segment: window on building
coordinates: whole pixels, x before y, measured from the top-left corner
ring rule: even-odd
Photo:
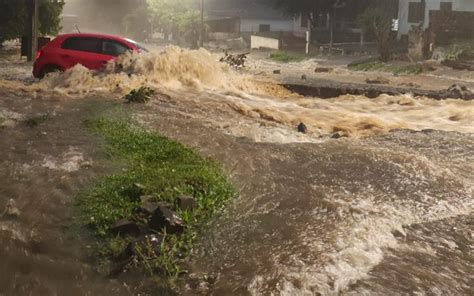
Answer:
[[[424,10],[421,2],[410,2],[409,5],[408,18],[408,22],[411,23],[418,23],[422,21],[423,20],[423,16]]]
[[[260,24],[259,27],[259,32],[270,32],[270,24]]]
[[[440,10],[445,11],[452,11],[452,2],[441,2],[440,5]]]

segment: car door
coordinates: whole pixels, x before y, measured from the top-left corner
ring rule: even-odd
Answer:
[[[94,70],[100,69],[107,61],[101,58],[101,39],[93,37],[70,37],[63,42],[62,47],[62,51],[60,57],[64,65],[68,68],[74,67],[75,65],[80,64],[84,66],[89,69]]]

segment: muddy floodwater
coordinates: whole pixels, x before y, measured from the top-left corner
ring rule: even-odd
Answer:
[[[324,100],[297,96],[267,80],[257,82],[251,74],[237,74],[215,62],[215,57],[203,51],[191,52],[173,48],[161,55],[152,54],[119,62],[128,73],[116,73],[116,64],[109,65],[107,74],[95,75],[80,67],[37,83],[30,78],[28,64],[9,65],[14,72],[0,73],[0,277],[0,295],[127,295],[146,294],[144,277],[133,275],[113,279],[97,272],[97,264],[88,257],[92,238],[74,224],[74,201],[80,191],[90,186],[99,177],[122,169],[110,162],[102,142],[85,128],[84,121],[92,114],[115,108],[126,108],[145,127],[193,147],[205,156],[214,158],[222,165],[239,194],[202,234],[186,266],[190,273],[177,282],[176,291],[183,295],[474,295],[474,102],[450,99],[442,101],[422,97],[382,95],[374,100],[354,95]],[[147,105],[124,105],[120,100],[124,93],[139,85],[151,85],[160,93]],[[302,122],[307,126],[307,134],[299,133],[295,127]],[[209,280],[195,284],[195,278]]]

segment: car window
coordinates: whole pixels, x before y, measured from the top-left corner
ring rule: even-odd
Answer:
[[[100,51],[100,40],[96,38],[88,37],[73,37],[64,41],[61,48],[66,49],[86,52],[99,53]]]
[[[116,41],[110,40],[103,40],[102,45],[102,54],[114,56],[118,56],[123,54],[130,50],[131,49],[126,46]]]

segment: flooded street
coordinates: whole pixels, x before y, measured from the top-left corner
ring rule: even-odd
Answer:
[[[0,70],[0,210],[16,208],[0,217],[0,295],[135,295],[142,282],[141,278],[121,280],[106,277],[96,271],[97,265],[88,256],[90,237],[73,223],[75,197],[99,177],[120,169],[110,163],[102,143],[85,128],[84,121],[92,114],[119,107],[130,110],[136,120],[149,129],[193,147],[203,155],[217,160],[223,167],[239,195],[201,236],[186,267],[191,275],[212,277],[212,283],[197,288],[190,285],[188,275],[178,282],[179,295],[474,295],[474,102],[451,99],[441,101],[423,97],[383,95],[375,99],[350,95],[328,99],[302,97],[288,91],[269,78],[254,77],[252,73],[237,73],[216,62],[217,58],[204,51],[188,51],[172,48],[164,53],[125,58],[109,65],[105,74],[94,75],[81,66],[36,83],[29,76],[30,66],[23,63]],[[153,87],[159,93],[146,105],[124,105],[120,100],[129,90],[144,85]],[[296,128],[302,121],[307,127],[307,133],[299,133]],[[119,64],[126,73],[116,71]]]

